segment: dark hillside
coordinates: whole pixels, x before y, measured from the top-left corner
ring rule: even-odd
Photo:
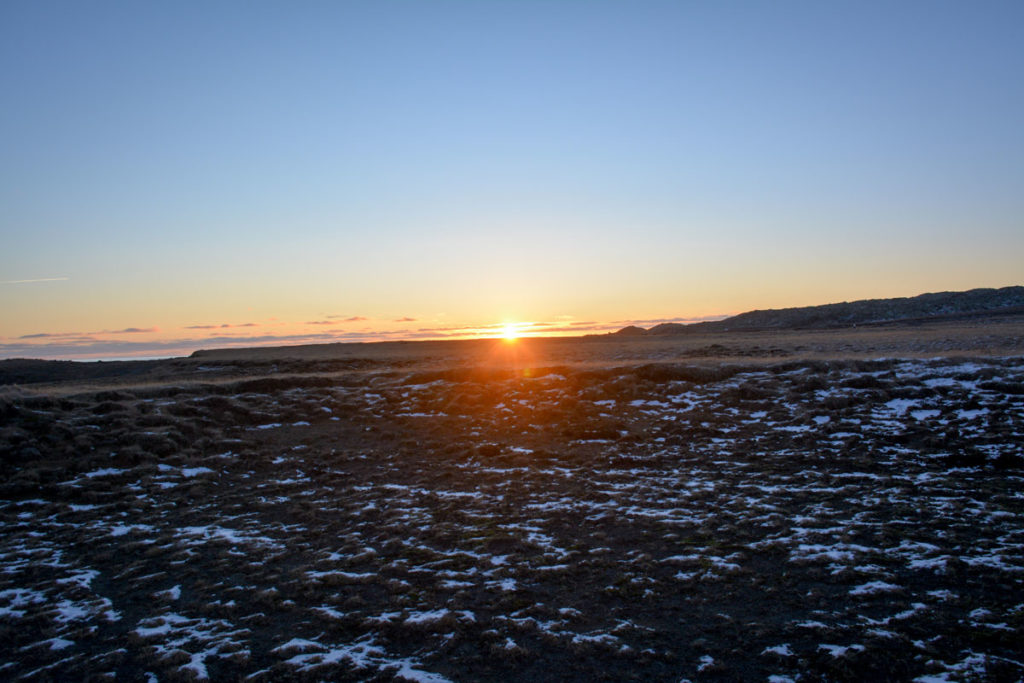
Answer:
[[[822,329],[908,321],[952,320],[982,315],[1024,313],[1024,287],[1015,286],[996,289],[977,289],[961,292],[930,293],[912,297],[864,300],[795,308],[751,311],[718,321],[686,325],[671,323],[656,326],[646,331],[647,335],[665,335],[686,333],[775,329]]]

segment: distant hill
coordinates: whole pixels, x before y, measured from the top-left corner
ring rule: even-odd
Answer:
[[[723,320],[691,324],[666,323],[644,330],[635,326],[624,328],[616,333],[623,336],[684,334],[694,332],[705,332],[784,329],[822,329],[916,321],[944,320],[973,317],[981,315],[1024,313],[1024,286],[1014,286],[997,289],[987,288],[958,292],[929,293],[907,298],[874,299],[795,308],[750,311]]]
[[[615,335],[622,336],[634,336],[645,335],[649,333],[648,330],[638,326],[632,325],[623,328],[614,333]]]

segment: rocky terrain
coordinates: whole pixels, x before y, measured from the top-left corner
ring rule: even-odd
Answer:
[[[5,389],[0,404],[0,677],[8,680],[327,680],[498,681],[521,680],[1019,681],[1024,675],[1024,359],[1012,334],[1007,355],[806,358],[794,349],[818,344],[809,336],[754,348],[726,337],[702,352],[656,344],[591,344],[388,347],[376,357],[291,360],[212,353],[127,375]]]

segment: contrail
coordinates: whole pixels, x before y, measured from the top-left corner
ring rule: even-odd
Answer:
[[[70,279],[69,277],[58,277],[54,278],[44,278],[34,279],[16,280],[0,281],[0,284],[13,284],[34,283],[43,282],[66,281]]]

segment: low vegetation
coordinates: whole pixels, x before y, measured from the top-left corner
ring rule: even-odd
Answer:
[[[1024,363],[1017,359],[762,360],[726,362],[423,368],[377,367],[296,377],[239,378],[201,385],[157,384],[55,395],[10,392],[0,403],[0,677],[11,680],[666,680],[1019,680],[1024,674]]]

